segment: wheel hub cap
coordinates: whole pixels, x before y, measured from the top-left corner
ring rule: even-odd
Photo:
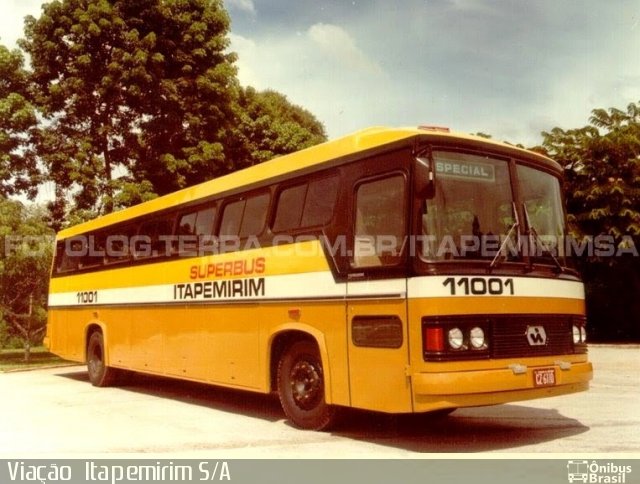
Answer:
[[[309,410],[315,407],[319,402],[323,395],[322,380],[319,369],[314,365],[307,361],[299,361],[293,366],[290,376],[290,382],[293,398],[296,404],[302,409]]]

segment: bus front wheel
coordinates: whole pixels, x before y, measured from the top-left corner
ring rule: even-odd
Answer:
[[[97,387],[104,387],[112,385],[115,382],[117,370],[106,365],[105,358],[105,347],[103,334],[98,331],[91,333],[87,347],[87,364],[90,383]]]
[[[336,408],[325,403],[325,392],[324,377],[321,359],[317,346],[313,343],[308,341],[299,341],[290,346],[285,352],[279,362],[277,375],[278,395],[283,409],[287,417],[298,427],[311,430],[324,430],[334,423],[336,416]]]

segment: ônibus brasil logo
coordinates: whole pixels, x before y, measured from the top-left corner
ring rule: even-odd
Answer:
[[[600,463],[596,461],[580,460],[569,460],[567,464],[568,481],[572,483],[576,482],[600,484],[626,484],[626,475],[632,472],[632,467],[629,465],[620,465],[612,462]]]

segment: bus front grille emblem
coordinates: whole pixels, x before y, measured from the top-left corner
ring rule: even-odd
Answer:
[[[530,346],[541,346],[546,345],[547,341],[547,336],[545,330],[543,326],[528,326],[526,331],[526,335],[528,342]]]

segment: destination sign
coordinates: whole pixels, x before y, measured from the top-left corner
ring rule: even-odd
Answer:
[[[437,159],[435,163],[437,175],[447,178],[457,178],[469,180],[477,180],[491,182],[495,182],[495,170],[493,165],[475,162],[467,162],[443,159]]]

